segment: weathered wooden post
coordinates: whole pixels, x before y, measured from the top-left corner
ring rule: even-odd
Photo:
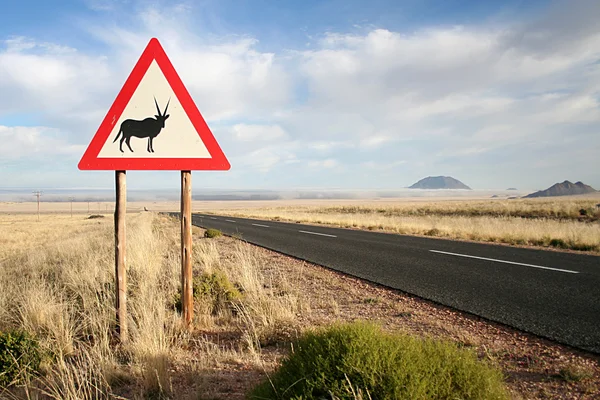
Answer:
[[[115,173],[116,199],[114,216],[115,240],[115,283],[116,291],[115,295],[116,305],[116,318],[117,330],[121,343],[127,342],[128,338],[127,309],[127,285],[126,262],[126,171],[118,170]]]
[[[181,245],[182,267],[182,314],[185,325],[189,327],[193,319],[193,284],[192,261],[192,228],[191,202],[192,198],[191,177],[191,171],[181,171]]]

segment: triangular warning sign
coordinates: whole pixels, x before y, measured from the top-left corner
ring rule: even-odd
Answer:
[[[228,170],[231,166],[163,49],[158,40],[154,37],[150,41],[101,124],[78,165],[80,170]]]

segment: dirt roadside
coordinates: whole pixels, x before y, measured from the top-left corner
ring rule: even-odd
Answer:
[[[289,341],[305,330],[338,322],[361,320],[375,321],[386,329],[456,342],[460,346],[473,349],[479,357],[499,366],[506,378],[506,383],[515,399],[591,399],[600,398],[600,356],[577,350],[528,334],[412,296],[333,271],[323,267],[295,259],[257,246],[256,253],[260,259],[264,275],[273,276],[277,284],[297,294],[302,301],[303,307],[292,324],[282,326],[266,340],[261,342],[262,367],[258,369],[235,363],[223,366],[220,371],[205,378],[203,385],[211,394],[210,398],[243,398],[245,392],[277,365],[277,361],[289,351]],[[224,260],[235,250],[236,238],[222,237],[215,239]],[[222,335],[218,339],[220,345],[228,345],[237,340],[234,333],[229,339]],[[203,230],[198,228],[195,241],[202,240]],[[245,378],[240,379],[239,373],[243,371]]]

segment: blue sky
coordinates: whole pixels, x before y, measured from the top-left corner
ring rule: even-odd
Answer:
[[[346,188],[351,189],[397,189],[430,175],[451,175],[479,189],[540,189],[562,180],[581,180],[600,189],[600,132],[600,29],[597,24],[600,6],[597,1],[362,1],[135,1],[101,0],[49,2],[19,0],[3,6],[0,22],[0,180],[2,187],[112,187],[113,173],[79,171],[76,164],[150,37],[158,37],[233,166],[229,172],[195,172],[195,187],[246,189]],[[129,180],[131,188],[178,187],[177,172],[133,172]]]

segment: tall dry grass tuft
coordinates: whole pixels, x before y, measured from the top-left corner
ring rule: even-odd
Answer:
[[[171,392],[171,379],[169,372],[174,350],[182,345],[186,336],[177,313],[170,306],[170,300],[179,287],[179,262],[174,262],[178,253],[178,246],[173,246],[177,231],[171,227],[166,228],[157,223],[156,217],[151,214],[142,214],[136,221],[137,225],[128,236],[129,274],[130,295],[129,300],[129,308],[131,339],[126,348],[142,371],[144,388],[147,395],[168,396]]]
[[[108,220],[92,225],[84,224],[85,230],[80,226],[55,222],[54,230],[62,231],[53,243],[34,238],[41,246],[17,250],[4,261],[0,274],[0,285],[3,289],[0,299],[0,327],[24,329],[34,334],[39,340],[50,364],[47,375],[40,380],[41,390],[51,397],[81,399],[108,396],[108,378],[121,369],[120,364],[125,360],[134,369],[140,370],[147,393],[168,393],[170,387],[168,371],[174,353],[172,348],[180,346],[185,337],[179,325],[179,316],[170,306],[170,302],[179,285],[177,230],[174,224],[160,222],[155,214],[128,215],[128,238],[129,314],[132,340],[118,352],[115,351],[114,328],[114,261],[112,221]],[[48,219],[45,223],[52,225],[52,220]]]
[[[40,392],[52,399],[59,400],[102,399],[116,399],[121,398],[113,393],[107,381],[102,373],[102,369],[98,362],[99,360],[94,357],[85,349],[80,349],[76,355],[67,359],[60,357],[46,376],[41,379],[42,388]]]
[[[228,299],[229,305],[214,316],[212,308],[197,300],[197,327],[203,329],[213,327],[231,332],[241,330],[241,337],[254,338],[253,344],[246,347],[232,344],[225,347],[196,336],[182,326],[180,315],[174,306],[174,300],[180,289],[180,234],[178,221],[151,213],[128,214],[127,231],[128,311],[130,337],[127,343],[119,344],[114,335],[115,326],[114,241],[112,220],[108,218],[91,223],[81,218],[79,225],[70,220],[48,217],[41,223],[45,228],[34,228],[33,246],[13,246],[0,267],[0,329],[23,329],[36,336],[43,350],[44,366],[39,377],[32,377],[19,393],[17,389],[9,392],[17,398],[91,399],[100,398],[117,398],[120,393],[138,393],[138,397],[177,398],[172,383],[181,379],[172,375],[174,370],[196,371],[199,365],[205,367],[221,362],[259,362],[260,342],[281,324],[291,323],[300,302],[276,267],[264,268],[255,250],[248,244],[225,245],[217,239],[198,239],[194,246],[195,272],[224,278],[205,280],[204,284],[220,283],[219,279],[227,280],[229,287],[242,293]],[[193,349],[196,359],[190,360],[189,349]],[[21,223],[28,225],[32,222],[24,217]],[[50,236],[41,239],[37,234]]]
[[[42,338],[42,347],[60,359],[74,354],[75,339],[78,335],[80,325],[76,319],[76,314],[73,303],[61,297],[59,292],[48,287],[43,281],[39,281],[36,286],[24,289],[19,300],[18,315],[20,326],[26,330],[33,333],[38,337]]]
[[[196,264],[199,268],[202,273],[211,274],[217,270],[221,262],[219,250],[215,242],[212,241],[203,240],[199,242],[194,244],[193,251],[193,259]]]
[[[301,302],[297,294],[292,291],[286,279],[276,267],[266,268],[260,264],[260,258],[257,253],[257,249],[244,242],[237,242],[233,254],[227,273],[230,279],[240,287],[243,294],[242,300],[236,304],[236,309],[244,328],[244,339],[248,347],[255,356],[260,352],[260,344],[265,343],[276,342],[282,330],[287,331],[293,326],[294,320],[301,307]]]
[[[250,245],[241,241],[236,243],[233,248],[229,250],[229,255],[226,259],[221,258],[218,242],[210,239],[204,239],[194,246],[194,260],[198,265],[198,270],[203,274],[208,275],[216,273],[224,275],[228,281],[238,288],[242,295],[234,304],[235,311],[244,323],[248,322],[248,318],[252,319],[252,324],[246,324],[251,329],[260,329],[267,328],[286,321],[292,321],[299,307],[298,297],[289,290],[290,286],[276,267],[269,269],[262,265],[256,249]],[[203,307],[200,301],[196,309],[201,314],[196,317],[201,320],[203,325],[216,323],[208,314],[213,309]]]

